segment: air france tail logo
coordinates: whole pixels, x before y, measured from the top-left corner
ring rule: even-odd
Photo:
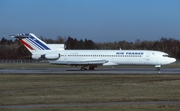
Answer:
[[[44,43],[40,40],[37,40],[39,39],[30,34],[25,34],[26,36],[30,36],[26,38],[21,40],[21,44],[22,43],[31,50],[50,50],[50,48]]]
[[[33,42],[34,41],[38,40],[36,38],[32,38]]]
[[[31,50],[36,50],[32,47],[26,42],[21,39],[20,42]]]

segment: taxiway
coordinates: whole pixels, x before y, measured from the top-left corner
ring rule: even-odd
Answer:
[[[160,74],[180,74],[180,68],[162,68],[161,71],[157,71],[153,68],[97,68],[94,70],[87,70],[83,71],[78,69],[79,68],[46,68],[36,69],[26,68],[28,69],[22,68],[18,68],[20,69],[0,69],[0,74],[31,74]]]

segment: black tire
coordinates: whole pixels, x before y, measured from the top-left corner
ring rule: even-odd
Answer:
[[[89,70],[94,70],[95,67],[93,66],[89,66]]]

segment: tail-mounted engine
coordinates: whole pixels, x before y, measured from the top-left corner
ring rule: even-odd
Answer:
[[[60,58],[60,54],[56,53],[58,54],[47,54],[41,55],[41,59],[52,60],[56,60]]]
[[[37,54],[33,54],[32,57],[33,59],[46,60],[56,60],[60,58],[60,54],[58,53],[55,54],[55,53],[51,54],[42,54],[44,55]]]

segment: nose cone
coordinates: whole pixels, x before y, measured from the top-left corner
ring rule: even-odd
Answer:
[[[172,63],[176,62],[176,59],[174,58],[172,58]]]
[[[172,63],[176,62],[176,59],[174,58],[170,58],[169,63],[169,64]]]

